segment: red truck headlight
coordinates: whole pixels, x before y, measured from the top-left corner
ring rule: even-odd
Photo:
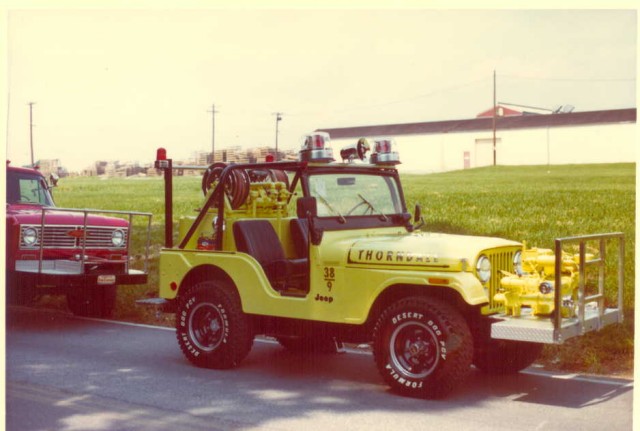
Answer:
[[[32,227],[26,227],[22,229],[22,243],[26,246],[28,247],[35,246],[38,240],[38,234],[36,229]]]
[[[126,236],[124,231],[123,230],[117,229],[112,232],[112,236],[111,241],[114,247],[121,247],[125,245]]]

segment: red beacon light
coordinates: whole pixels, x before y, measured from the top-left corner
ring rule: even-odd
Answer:
[[[331,162],[335,160],[333,156],[333,150],[330,144],[330,137],[328,133],[324,132],[316,132],[316,133],[304,135],[302,138],[302,143],[299,155],[300,161],[307,162]]]
[[[166,149],[161,147],[157,149],[157,153],[156,160],[166,160]]]
[[[166,150],[165,148],[158,148],[157,151],[156,155],[155,168],[158,169],[164,169],[169,167],[169,163],[167,159]]]
[[[370,157],[370,161],[372,164],[387,165],[393,165],[400,164],[399,154],[396,150],[396,145],[395,140],[387,138],[376,138],[374,141],[374,153]]]

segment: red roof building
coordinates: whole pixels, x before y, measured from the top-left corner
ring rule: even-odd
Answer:
[[[496,138],[495,143],[496,165],[538,165],[555,164],[636,162],[636,108],[622,109],[581,112],[569,112],[558,110],[553,113],[541,114],[523,110],[517,115],[505,115],[496,117]],[[316,131],[329,132],[335,149],[355,142],[362,137],[388,137],[396,139],[403,164],[398,167],[407,172],[436,172],[493,165],[493,117],[481,114],[477,118],[428,122],[345,127],[339,128],[321,128]]]

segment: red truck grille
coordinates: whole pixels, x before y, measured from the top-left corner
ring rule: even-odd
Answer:
[[[42,226],[38,225],[22,225],[20,241],[20,247],[23,249],[29,249],[40,248],[40,241],[43,240],[43,248],[50,249],[65,249],[82,248],[84,244],[85,235],[83,226],[55,225],[44,226],[44,233],[42,233]],[[127,244],[128,229],[122,228],[91,226],[88,226],[86,234],[86,248],[97,249],[126,249]],[[24,231],[29,228],[37,231],[37,238],[34,244],[26,244],[24,237]],[[112,241],[115,231],[121,231],[123,239],[121,246],[116,246]]]

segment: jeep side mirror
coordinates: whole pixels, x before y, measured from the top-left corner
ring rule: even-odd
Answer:
[[[296,204],[297,216],[300,218],[306,219],[308,223],[310,241],[314,245],[319,245],[322,238],[322,232],[316,229],[314,220],[317,215],[317,202],[315,197],[310,196],[298,198]]]
[[[308,196],[310,197],[301,197],[297,199],[296,206],[297,214],[298,218],[308,218],[308,216],[315,217],[317,216],[317,202],[315,197]]]

